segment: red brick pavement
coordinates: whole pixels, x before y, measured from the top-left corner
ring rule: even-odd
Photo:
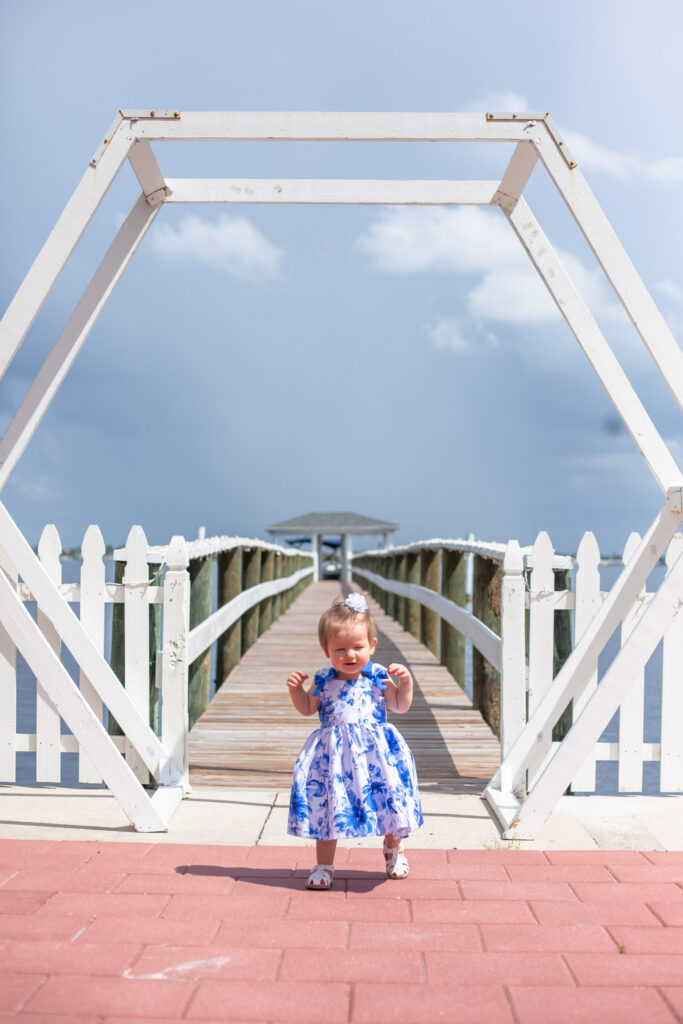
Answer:
[[[381,853],[364,849],[340,850],[333,891],[316,893],[303,889],[313,851],[299,847],[247,847],[0,840],[0,1024],[165,1024],[182,1019],[210,1024],[435,1024],[569,1024],[670,1024],[683,1021],[683,854],[621,851],[411,850],[411,877],[391,882],[381,872]]]

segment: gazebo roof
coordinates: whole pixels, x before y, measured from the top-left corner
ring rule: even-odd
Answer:
[[[351,512],[313,512],[271,525],[266,528],[269,532],[280,534],[298,533],[321,534],[366,534],[389,533],[398,529],[398,524],[381,520]]]

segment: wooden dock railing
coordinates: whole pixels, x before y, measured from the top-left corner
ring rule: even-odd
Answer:
[[[316,574],[313,556],[263,541],[244,538],[216,537],[188,543],[176,536],[167,547],[150,547],[141,526],[131,528],[125,547],[114,551],[114,582],[105,582],[105,545],[98,526],[88,528],[81,549],[82,561],[78,582],[62,583],[62,545],[55,526],[44,529],[38,548],[39,560],[73,610],[78,607],[80,620],[101,653],[111,646],[111,667],[140,716],[160,739],[164,751],[188,776],[187,739],[189,728],[209,703],[211,647],[217,645],[215,684],[218,688],[249,646],[291,603]],[[34,732],[17,729],[17,651],[9,636],[0,628],[0,782],[15,782],[17,753],[36,752],[36,782],[62,782],[62,753],[78,753],[78,782],[102,783],[102,775],[81,750],[75,735],[63,731],[60,715],[38,681]],[[82,670],[77,676],[80,692],[139,781],[149,785],[154,775]],[[62,659],[63,643],[49,616],[38,606],[38,623],[56,655]],[[1,566],[23,604],[36,600],[8,561]],[[105,633],[111,628],[111,644]]]

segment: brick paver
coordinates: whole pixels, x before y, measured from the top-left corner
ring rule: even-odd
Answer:
[[[683,857],[675,853],[624,851],[414,850],[408,881],[389,881],[378,869],[376,850],[341,850],[333,891],[318,893],[304,891],[312,851],[304,847],[236,847],[0,840],[0,1024],[169,1024],[180,1019],[216,1024],[435,1024],[563,1024],[570,1021],[591,1024],[672,1024],[683,1021]]]

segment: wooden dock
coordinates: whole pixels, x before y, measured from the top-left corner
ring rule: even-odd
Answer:
[[[341,591],[339,582],[329,581],[310,585],[283,616],[249,649],[190,732],[190,779],[192,786],[222,786],[267,789],[289,789],[294,761],[307,736],[317,727],[318,717],[304,718],[296,713],[287,693],[286,678],[296,668],[311,674],[326,663],[317,641],[317,620]],[[409,713],[390,716],[407,740],[415,756],[421,789],[439,788],[458,793],[480,793],[499,765],[500,743],[460,687],[432,653],[370,601],[380,637],[374,659],[385,666],[394,661],[407,664],[415,680],[415,697]]]

